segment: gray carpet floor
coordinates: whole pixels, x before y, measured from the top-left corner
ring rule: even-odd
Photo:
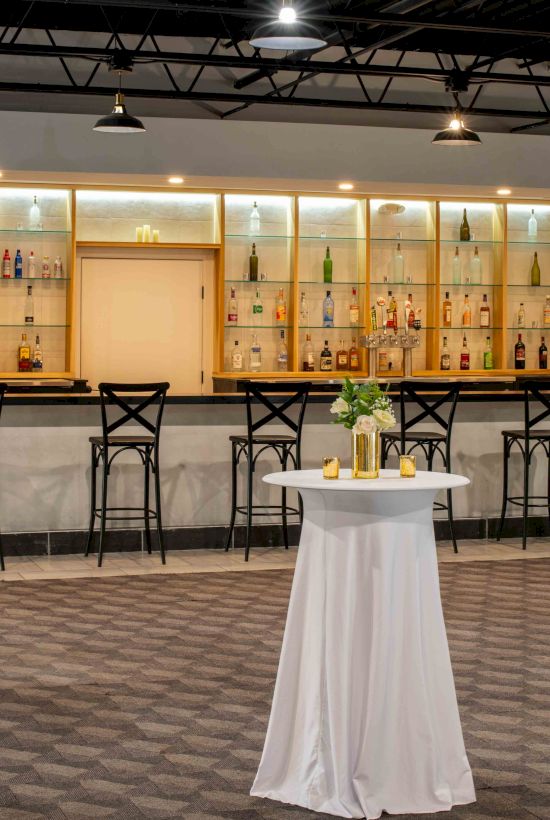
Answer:
[[[324,816],[248,796],[263,744],[292,576],[290,569],[261,572],[147,576],[2,584],[0,590],[2,637],[0,648],[0,819],[5,820],[107,818],[122,820],[149,818],[184,818],[188,820],[306,820]],[[441,585],[466,744],[476,783],[478,803],[431,817],[470,820],[485,818],[550,818],[550,560],[442,564]]]

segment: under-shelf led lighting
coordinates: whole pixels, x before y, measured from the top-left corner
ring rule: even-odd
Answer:
[[[180,176],[172,176],[168,178],[168,182],[171,184],[181,184],[184,182],[184,178]]]
[[[506,196],[511,195],[512,191],[510,188],[504,187],[502,187],[496,190],[498,195]]]
[[[338,186],[340,190],[345,191],[350,191],[354,189],[354,185],[352,183],[348,182],[343,182],[338,185]]]

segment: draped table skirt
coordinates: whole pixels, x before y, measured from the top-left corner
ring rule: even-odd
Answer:
[[[269,723],[263,753],[251,794],[346,818],[378,818],[383,811],[393,814],[438,812],[476,801],[473,780],[463,741],[441,604],[432,515],[433,500],[439,490],[468,484],[466,477],[420,471],[414,479],[400,479],[397,470],[383,470],[377,480],[354,480],[345,477],[336,481],[323,480],[321,470],[276,473],[265,478],[268,483],[298,488],[304,501],[304,521]]]

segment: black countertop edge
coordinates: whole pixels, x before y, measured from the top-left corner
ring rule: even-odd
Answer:
[[[4,407],[8,408],[14,406],[27,406],[31,407],[44,406],[70,407],[75,406],[98,406],[100,402],[99,396],[91,394],[73,395],[7,394],[4,398]],[[245,399],[244,395],[236,393],[224,395],[220,394],[199,396],[193,395],[167,396],[166,405],[221,405],[237,405],[244,404]],[[463,391],[460,396],[460,403],[495,403],[523,401],[524,396],[523,392],[516,390],[504,390],[499,392]],[[333,402],[336,396],[336,391],[332,393],[311,393],[308,400],[309,404],[328,404]],[[132,404],[141,402],[143,397],[125,397]],[[276,400],[279,394],[283,400],[285,393],[278,394],[274,393],[270,397]],[[390,391],[389,395],[396,401],[398,393]]]

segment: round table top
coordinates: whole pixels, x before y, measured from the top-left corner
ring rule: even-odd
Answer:
[[[417,471],[415,478],[401,478],[398,469],[384,469],[380,471],[380,477],[376,479],[351,479],[351,469],[340,469],[340,478],[336,480],[324,479],[321,469],[309,470],[283,471],[266,475],[263,480],[271,484],[299,489],[311,489],[329,491],[377,492],[382,491],[419,491],[449,489],[465,486],[470,483],[469,479],[463,476],[439,472]]]

